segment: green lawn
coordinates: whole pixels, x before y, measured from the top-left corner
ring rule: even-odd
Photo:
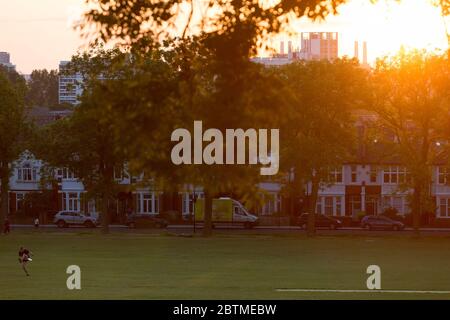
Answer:
[[[373,299],[423,298],[450,299],[450,294],[336,293],[318,293],[276,292],[275,288],[358,289],[366,289],[366,267],[371,264],[378,264],[382,269],[382,289],[429,290],[450,290],[450,237],[437,237],[414,240],[408,237],[354,237],[346,236],[307,238],[302,235],[217,235],[209,239],[180,237],[167,235],[115,233],[105,236],[87,231],[73,232],[35,232],[31,231],[16,231],[8,236],[0,236],[0,299],[273,299],[345,299],[350,298]],[[80,265],[82,272],[82,290],[69,291],[66,287],[66,267],[73,264]],[[26,278],[17,261],[17,250],[22,243],[34,252],[34,261],[28,266],[31,276]]]

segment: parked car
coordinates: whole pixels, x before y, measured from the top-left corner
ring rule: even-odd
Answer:
[[[96,216],[91,216],[90,214],[86,214],[82,212],[60,211],[54,216],[53,222],[60,228],[67,227],[71,225],[78,225],[93,228],[100,224]]]
[[[169,222],[165,219],[157,215],[145,214],[132,214],[127,216],[126,225],[130,228],[163,228],[167,227],[168,223]]]
[[[328,228],[332,230],[342,227],[342,223],[339,219],[321,214],[316,214],[315,217],[315,224],[316,228]],[[297,225],[298,225],[304,229],[306,229],[308,223],[309,213],[303,213],[297,220]]]
[[[362,218],[361,222],[361,226],[366,229],[371,230],[379,229],[390,230],[396,230],[396,231],[404,229],[404,225],[402,222],[394,220],[384,216],[377,216],[369,215]]]

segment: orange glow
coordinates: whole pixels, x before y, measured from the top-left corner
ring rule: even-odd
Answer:
[[[394,0],[380,0],[372,5],[369,0],[351,0],[348,4],[342,5],[339,9],[339,16],[329,16],[324,23],[312,23],[303,18],[292,23],[289,30],[295,33],[303,31],[336,31],[340,33],[340,56],[346,55],[353,58],[354,41],[367,41],[369,49],[369,61],[373,62],[377,57],[396,53],[402,46],[406,48],[424,48],[428,50],[446,50],[448,46],[444,20],[440,13],[440,9],[432,5],[432,0],[402,0],[398,2]],[[275,48],[279,47],[278,42],[283,39],[285,40],[289,37],[285,35],[271,39],[271,45]]]

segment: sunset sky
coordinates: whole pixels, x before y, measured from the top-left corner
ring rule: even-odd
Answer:
[[[292,30],[296,32],[307,31],[336,31],[340,33],[340,55],[346,55],[353,56],[353,44],[355,40],[368,41],[369,60],[373,61],[378,56],[396,52],[402,44],[407,47],[416,47],[432,49],[447,49],[447,44],[444,21],[440,15],[439,10],[431,5],[428,0],[404,0],[399,4],[392,0],[381,0],[375,5],[370,4],[369,0],[351,0],[350,3],[341,7],[339,16],[329,17],[325,23],[311,23],[303,19],[292,25]],[[67,60],[78,50],[83,48],[86,43],[73,29],[72,24],[81,16],[84,0],[0,0],[0,51],[6,51],[11,53],[11,61],[17,66],[17,70],[26,74],[35,69],[43,68],[56,69],[60,60]],[[271,41],[274,47],[278,49],[280,40],[288,40],[288,36],[279,36]],[[294,37],[293,44],[297,45]]]

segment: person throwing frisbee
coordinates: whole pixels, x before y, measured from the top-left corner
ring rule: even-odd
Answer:
[[[29,276],[29,274],[26,268],[27,263],[30,261],[32,261],[31,256],[32,256],[32,252],[31,252],[27,249],[21,246],[19,250],[19,262],[22,266],[23,269],[27,276]]]

